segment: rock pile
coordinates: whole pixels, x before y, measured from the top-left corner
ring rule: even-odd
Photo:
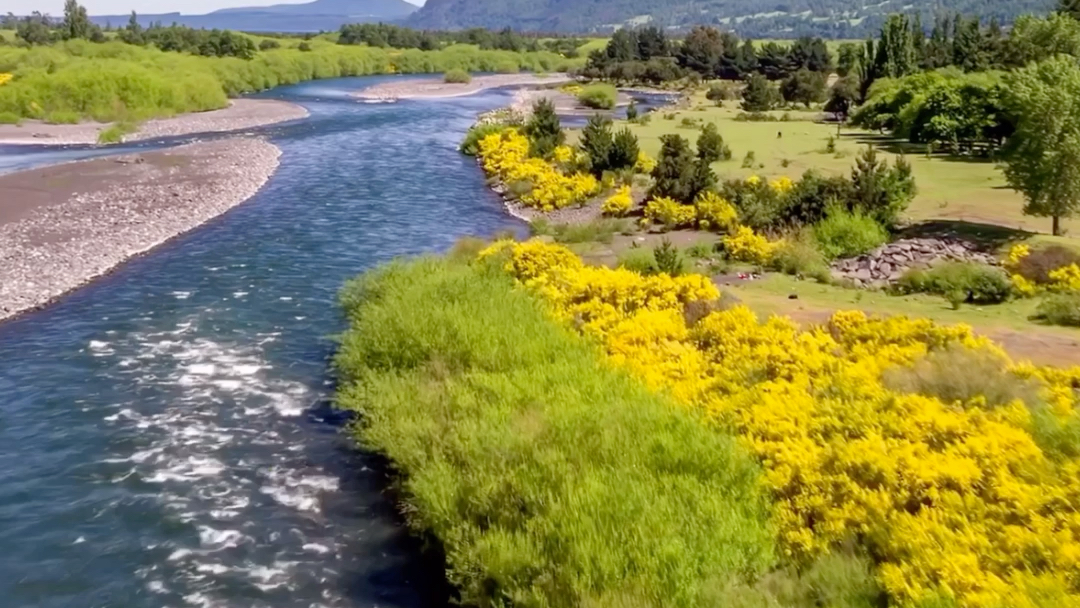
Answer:
[[[972,262],[995,265],[999,262],[994,256],[979,249],[974,243],[960,239],[914,238],[899,240],[881,247],[861,256],[839,260],[832,265],[832,273],[834,278],[850,280],[859,286],[880,287],[894,282],[910,269],[927,268],[943,261],[955,261]]]

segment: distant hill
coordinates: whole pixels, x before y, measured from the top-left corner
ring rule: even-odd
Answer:
[[[344,23],[400,21],[416,11],[417,7],[403,0],[317,0],[303,4],[283,4],[259,7],[245,7],[224,9],[203,15],[184,15],[177,13],[137,15],[138,20],[143,26],[159,21],[166,25],[176,23],[192,27],[228,29],[260,32],[307,32],[337,30]],[[128,21],[130,15],[111,15],[107,16],[92,16],[91,20],[100,25],[110,23],[115,26],[122,25]]]
[[[996,17],[1005,24],[1025,13],[1047,13],[1054,0],[700,0],[429,0],[406,20],[406,26],[431,29],[456,29],[472,27],[500,28],[505,27],[531,31],[594,32],[611,31],[617,27],[650,23],[667,27],[683,28],[697,24],[709,24],[732,29],[743,35],[759,38],[789,38],[801,35],[819,35],[837,38],[861,37],[877,31],[885,15],[896,12],[921,12],[930,23],[935,13],[941,11],[959,11],[965,14]]]

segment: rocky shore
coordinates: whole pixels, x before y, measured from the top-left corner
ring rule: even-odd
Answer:
[[[220,133],[252,128],[305,118],[309,113],[301,106],[280,100],[252,99],[236,99],[226,108],[204,112],[189,113],[169,118],[149,120],[141,124],[136,132],[123,136],[126,142],[199,133]],[[99,133],[111,125],[103,123],[89,122],[70,125],[45,124],[39,121],[26,121],[20,125],[0,125],[0,144],[31,145],[54,145],[97,144]]]
[[[224,213],[254,195],[267,182],[279,164],[280,149],[261,138],[235,137],[141,154],[99,158],[0,176],[0,320],[41,306],[127,260]]]
[[[519,74],[502,74],[482,76],[474,76],[469,83],[445,83],[441,75],[423,78],[398,79],[378,84],[354,93],[354,97],[371,100],[424,99],[447,98],[469,95],[493,88],[515,86],[544,86],[561,84],[570,81],[570,77],[564,74],[541,76],[525,73]]]

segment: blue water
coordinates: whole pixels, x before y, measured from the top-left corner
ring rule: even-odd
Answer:
[[[219,219],[152,252],[46,309],[0,325],[0,607],[74,608],[435,606],[447,603],[440,561],[425,554],[400,525],[379,460],[356,451],[340,431],[342,417],[330,408],[332,335],[344,326],[333,303],[343,280],[393,256],[446,249],[458,236],[522,228],[505,215],[473,163],[456,152],[457,143],[477,112],[505,104],[509,95],[499,92],[449,100],[378,105],[355,103],[344,94],[371,83],[368,79],[340,79],[282,88],[267,95],[306,105],[311,118],[264,130],[283,151],[280,169],[257,196]],[[4,150],[7,170],[100,153],[89,148]]]

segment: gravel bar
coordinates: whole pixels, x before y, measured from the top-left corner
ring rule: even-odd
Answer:
[[[254,195],[268,180],[279,165],[280,150],[266,140],[252,137],[234,137],[141,154],[97,158],[0,176],[0,320],[40,307],[139,254],[223,214]]]
[[[492,88],[519,86],[550,86],[571,81],[570,77],[564,74],[556,74],[544,76],[524,73],[520,74],[504,74],[480,76],[474,76],[469,83],[445,83],[442,76],[425,78],[397,79],[381,83],[353,93],[354,97],[370,100],[425,99],[446,98],[471,95]]]
[[[304,118],[310,114],[300,105],[278,100],[258,99],[237,99],[232,101],[228,107],[216,110],[183,114],[170,118],[148,120],[140,125],[138,131],[124,137],[125,143],[162,137],[207,133],[220,133],[254,128]],[[23,145],[54,145],[97,144],[99,132],[111,126],[107,123],[87,122],[69,125],[48,124],[38,121],[26,121],[20,125],[0,125],[0,144]]]

